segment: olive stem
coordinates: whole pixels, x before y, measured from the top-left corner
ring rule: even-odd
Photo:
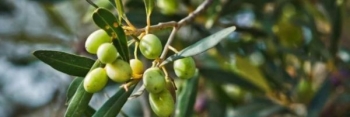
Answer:
[[[173,52],[178,53],[179,51],[173,47],[172,46],[168,46],[168,49],[172,50]]]
[[[161,55],[160,60],[163,60],[165,58],[168,51],[168,49],[174,38],[176,33],[178,30],[179,29],[175,26],[174,28],[173,26],[173,29],[169,37],[167,42]]]
[[[187,16],[178,22],[173,21],[165,22],[160,23],[156,25],[151,25],[153,26],[146,24],[148,25],[144,28],[133,30],[124,29],[127,35],[138,35],[147,30],[148,33],[154,31],[165,29],[165,28],[176,27],[180,28],[181,26],[185,25],[190,22],[197,16],[209,7],[211,4],[213,0],[205,0],[201,5],[197,7],[195,11],[191,13]]]
[[[134,57],[137,61],[138,59],[137,55],[137,51],[139,43],[139,42],[135,42],[134,55]]]

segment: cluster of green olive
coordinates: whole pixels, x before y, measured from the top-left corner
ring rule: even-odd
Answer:
[[[116,82],[121,83],[128,81],[133,76],[138,76],[133,74],[142,74],[143,70],[143,65],[141,61],[139,60],[134,59],[130,60],[130,64],[120,59],[118,59],[119,55],[109,36],[108,35],[104,30],[100,29],[92,33],[87,39],[85,43],[85,47],[88,52],[92,54],[96,54],[98,59],[102,63],[106,64],[104,68],[98,68],[94,69],[86,75],[86,77],[84,81],[84,87],[87,92],[93,93],[99,91],[104,88],[107,83],[109,77],[112,81]]]
[[[149,93],[149,100],[151,107],[155,114],[162,117],[165,116],[170,116],[174,110],[175,96],[173,83],[169,79],[162,69],[156,66],[153,66],[144,71],[143,64],[140,60],[136,59],[131,59],[130,64],[118,58],[119,56],[118,52],[107,33],[103,30],[97,30],[90,35],[87,39],[85,45],[87,51],[92,54],[97,54],[97,58],[104,64],[106,64],[104,68],[98,68],[94,69],[87,74],[84,80],[84,87],[87,92],[93,93],[102,90],[106,85],[109,77],[113,81],[120,83],[126,82],[132,78],[142,78],[145,88]],[[142,37],[138,43],[139,49],[141,53],[145,58],[150,59],[158,59],[162,51],[162,43],[156,35],[152,34],[147,34]],[[194,60],[190,57],[187,57],[174,61],[174,67],[175,73],[179,78],[186,79],[193,77],[196,69]]]

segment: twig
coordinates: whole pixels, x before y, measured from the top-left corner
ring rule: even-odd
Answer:
[[[157,30],[161,30],[167,28],[174,27],[178,27],[178,30],[181,26],[185,25],[190,22],[197,16],[209,7],[213,0],[206,0],[199,6],[198,6],[196,10],[188,15],[188,16],[184,18],[178,22],[173,21],[160,23],[156,25],[151,25],[153,26],[148,27],[149,28],[149,32],[155,31]],[[134,30],[134,31],[125,29],[125,31],[127,35],[138,35],[143,32],[145,32],[145,31],[147,27],[145,28],[139,29]]]
[[[207,0],[205,1],[199,6],[197,8],[194,12],[190,13],[189,15],[178,22],[174,24],[173,24],[174,22],[171,23],[171,24],[173,28],[173,29],[164,48],[165,48],[162,53],[160,59],[161,61],[165,58],[168,51],[168,49],[173,40],[175,36],[175,34],[178,30],[179,29],[184,25],[190,22],[198,15],[206,9],[207,9],[212,2],[212,0]],[[162,25],[162,24],[158,24],[158,25]],[[152,29],[152,27],[149,28]],[[164,22],[163,24],[164,25]],[[170,26],[170,23],[169,24]]]
[[[169,37],[167,42],[161,55],[160,60],[163,60],[165,58],[168,51],[168,48],[172,42],[172,40],[173,40],[178,29],[177,27],[173,27],[173,29]]]

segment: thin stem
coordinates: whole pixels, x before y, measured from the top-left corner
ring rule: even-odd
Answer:
[[[172,42],[174,38],[176,33],[178,30],[178,28],[177,27],[173,27],[173,29],[170,35],[166,44],[164,48],[165,48],[162,53],[160,59],[161,61],[165,58],[168,51],[168,48]]]
[[[163,71],[166,79],[167,77],[168,79],[168,74],[166,69],[163,65],[161,68]]]
[[[131,27],[131,30],[136,30],[136,28],[128,19],[124,13],[125,18],[124,16],[123,18],[124,20],[127,24],[127,25]]]
[[[169,46],[168,45],[168,49],[172,50],[173,52],[178,53],[179,51],[174,48],[175,47]]]
[[[137,55],[137,51],[139,43],[140,42],[136,42],[135,44],[134,53],[134,57],[137,61],[138,59]]]

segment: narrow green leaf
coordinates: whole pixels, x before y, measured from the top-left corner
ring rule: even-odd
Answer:
[[[67,98],[67,102],[69,102],[72,97],[73,97],[79,86],[83,81],[84,78],[78,77],[76,77],[70,84],[68,88],[66,96]]]
[[[329,99],[332,92],[332,86],[330,78],[329,77],[325,79],[325,80],[317,91],[313,97],[313,98],[308,106],[308,117],[315,117],[320,116],[320,113],[326,104],[327,100]]]
[[[165,60],[162,62],[160,66],[162,66],[166,64],[175,60],[180,59],[186,57],[193,56],[197,54],[201,53],[213,47],[218,44],[221,40],[225,39],[225,37],[226,37],[236,29],[233,25],[232,27],[229,27],[207,37],[192,45],[187,47],[178,53],[173,55],[169,57]]]
[[[103,104],[101,108],[97,110],[97,112],[92,116],[95,117],[113,117],[117,116],[120,111],[121,110],[123,106],[126,102],[128,98],[131,94],[136,86],[137,85],[132,85],[134,86],[129,87],[129,91],[127,92],[126,93],[124,88],[119,88],[119,90],[110,98]]]
[[[179,95],[177,103],[175,117],[188,117],[192,116],[194,106],[196,98],[197,93],[197,89],[199,78],[198,71],[195,76],[192,78],[186,81],[184,85],[183,89]]]
[[[69,103],[67,110],[65,114],[65,117],[79,117],[83,115],[85,111],[88,106],[89,102],[92,97],[93,94],[91,93],[86,92],[83,85],[83,82],[81,82],[78,88],[76,93],[74,95],[72,99]]]
[[[119,22],[120,24],[122,19],[124,17],[125,17],[124,9],[123,5],[122,0],[115,0],[115,2],[118,14]]]
[[[35,56],[39,59],[45,63],[49,65],[53,68],[61,72],[65,73],[69,75],[77,76],[81,77],[85,77],[94,62],[92,59],[84,57],[66,53],[64,52],[48,50],[38,50],[33,53],[34,57]]]
[[[93,14],[93,20],[97,26],[106,31],[111,38],[112,36],[113,42],[113,43],[117,49],[122,58],[127,62],[129,62],[129,55],[127,43],[127,39],[124,31],[121,25],[118,23],[119,21],[111,12],[106,9],[102,8],[97,8]]]
[[[86,111],[90,111],[87,113],[91,113],[90,110],[85,110],[89,107],[88,105],[93,95],[92,93],[89,93],[85,91],[84,87],[83,82],[81,82],[75,93],[72,98],[70,102],[69,100],[69,104],[67,110],[65,114],[65,117],[80,117],[85,113],[86,115]],[[101,65],[100,61],[97,60],[92,66],[90,70],[90,71],[100,66]]]
[[[208,68],[199,68],[199,70],[200,74],[204,76],[204,78],[205,78],[209,80],[221,83],[231,83],[236,85],[244,89],[251,90],[249,91],[254,91],[263,92],[263,89],[261,89],[257,86],[255,85],[251,82],[247,80],[241,76],[232,72],[226,71],[220,69]]]
[[[86,117],[92,117],[93,115],[96,111],[95,109],[94,109],[90,106],[88,106],[85,111],[84,114]]]
[[[151,14],[154,7],[155,1],[153,0],[144,0],[145,7],[147,16],[149,17]]]

